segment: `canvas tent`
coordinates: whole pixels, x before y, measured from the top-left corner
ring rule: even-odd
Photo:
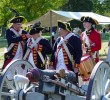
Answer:
[[[81,20],[79,19],[83,16],[89,16],[95,19],[98,19],[96,20],[100,23],[98,24],[110,24],[110,18],[105,16],[100,15],[92,12],[73,12],[59,11],[51,10],[49,11],[45,14],[39,18],[28,23],[28,25],[33,24],[36,22],[40,21],[42,25],[42,26],[47,27],[51,27],[50,29],[50,33],[53,33],[52,32],[52,25],[53,26],[57,26],[57,20],[65,21],[66,22],[74,19],[79,20]],[[52,41],[51,39],[51,43],[52,45]],[[49,34],[51,35],[52,35],[52,34]]]
[[[92,12],[73,12],[59,11],[52,10],[48,12],[39,18],[28,23],[29,24],[34,24],[35,22],[40,21],[42,24],[42,26],[51,27],[52,26],[56,26],[57,24],[57,20],[68,21],[75,19],[78,20],[83,16],[89,16],[94,18],[95,20],[96,18],[100,25],[101,24],[110,24],[110,18],[105,16],[100,15]]]

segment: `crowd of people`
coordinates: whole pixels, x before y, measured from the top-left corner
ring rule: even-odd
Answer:
[[[4,55],[4,64],[2,68],[3,71],[7,65],[13,60],[18,59],[24,59],[30,62],[33,66],[38,68],[39,69],[44,70],[46,69],[45,65],[47,64],[45,63],[48,55],[51,55],[48,69],[55,70],[60,70],[64,69],[62,73],[64,73],[64,71],[72,71],[74,72],[76,76],[77,82],[78,84],[78,76],[82,69],[80,69],[80,65],[83,57],[87,57],[90,56],[93,61],[93,62],[97,63],[99,60],[99,51],[101,48],[101,40],[100,33],[92,26],[98,24],[97,20],[87,16],[87,17],[84,16],[80,19],[83,24],[83,26],[85,29],[84,33],[83,31],[82,33],[81,30],[77,28],[75,32],[74,30],[72,33],[72,27],[71,29],[70,23],[59,21],[58,22],[58,31],[60,34],[60,35],[55,41],[53,47],[53,49],[48,40],[42,37],[42,32],[44,28],[40,25],[42,25],[42,23],[38,22],[33,25],[32,26],[29,31],[29,33],[28,33],[24,30],[22,30],[21,26],[24,19],[24,18],[25,17],[17,15],[19,16],[15,16],[12,20],[11,18],[10,23],[12,23],[12,25],[6,32],[6,37],[8,45],[7,51]],[[27,76],[31,82],[36,73],[35,72],[35,68],[34,71],[29,72],[28,71]],[[81,34],[80,36],[78,33],[78,32]],[[85,59],[85,61],[87,60],[89,59]]]

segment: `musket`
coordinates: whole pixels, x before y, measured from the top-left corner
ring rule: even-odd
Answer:
[[[85,94],[80,91],[79,87],[78,87],[74,85],[74,88],[68,86],[67,87],[65,83],[64,85],[61,81],[57,80],[53,80],[49,78],[46,78],[42,81],[49,83],[50,82],[57,85],[62,87],[78,95],[84,96]]]

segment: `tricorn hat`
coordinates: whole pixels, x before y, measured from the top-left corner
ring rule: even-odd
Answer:
[[[70,23],[59,21],[58,22],[58,27],[68,31],[72,31],[70,24]]]
[[[31,28],[29,32],[30,35],[37,34],[44,29],[44,28],[40,26],[42,24],[40,22],[36,22]]]
[[[10,23],[22,23],[24,19],[24,17],[23,16],[19,16],[21,15],[15,10],[11,8],[10,7],[10,11],[14,13],[15,15],[10,21]]]
[[[98,25],[98,21],[95,19],[91,17],[87,16],[84,16],[79,19],[83,22],[88,22],[95,25]]]
[[[24,19],[24,17],[22,16],[17,16],[13,17],[10,21],[10,23],[22,23]]]

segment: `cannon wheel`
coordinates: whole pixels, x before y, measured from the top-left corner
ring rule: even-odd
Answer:
[[[15,98],[12,96],[14,96],[12,92],[9,92],[9,90],[14,91],[15,93],[16,89],[16,88],[13,78],[14,75],[21,75],[26,76],[26,72],[30,69],[34,68],[33,67],[30,63],[24,60],[15,60],[13,61],[9,64],[8,64],[1,74],[0,79],[0,100],[5,100],[8,98],[6,97],[11,98]],[[12,80],[9,80],[8,75],[10,71],[11,73]],[[18,84],[22,90],[23,86],[24,88],[24,84]],[[12,99],[10,100],[14,100],[16,99]]]
[[[101,61],[97,63],[94,68],[91,74],[89,83],[87,92],[87,96],[86,100],[109,100],[110,98],[110,67],[106,62],[102,61]]]

